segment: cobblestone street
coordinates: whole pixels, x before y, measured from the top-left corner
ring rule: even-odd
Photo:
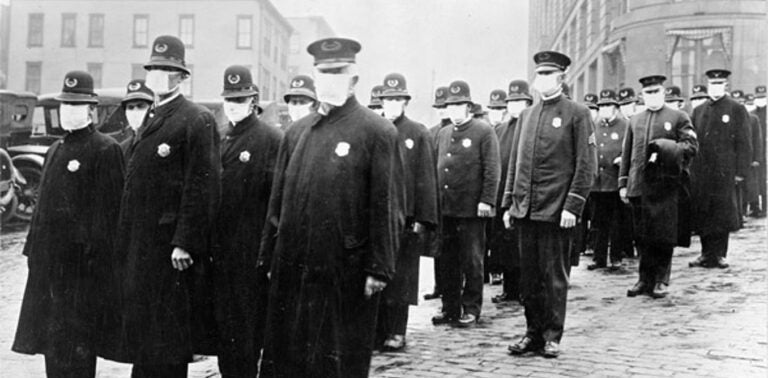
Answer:
[[[563,352],[559,359],[547,360],[537,356],[513,357],[507,354],[507,346],[522,337],[525,327],[522,307],[516,304],[494,305],[489,298],[499,293],[501,286],[486,286],[482,318],[479,325],[470,329],[456,329],[431,326],[430,319],[439,306],[439,301],[423,301],[411,310],[407,349],[404,353],[376,354],[373,358],[371,375],[375,377],[512,377],[592,376],[727,377],[766,377],[768,349],[768,284],[765,277],[768,270],[766,220],[750,220],[744,230],[732,235],[729,256],[730,268],[722,270],[690,269],[686,264],[699,254],[698,239],[690,249],[676,249],[669,297],[655,301],[648,297],[626,298],[626,291],[636,280],[637,260],[627,260],[623,269],[617,272],[587,271],[589,257],[582,257],[581,264],[572,270],[565,332],[561,346]],[[27,272],[25,259],[21,254],[26,231],[21,229],[3,231],[0,253],[0,377],[44,377],[43,356],[26,356],[10,352]],[[129,377],[130,365],[99,360],[98,377]],[[215,358],[209,357],[190,365],[190,377],[218,377]],[[421,293],[426,293],[432,289],[432,259],[422,259]]]

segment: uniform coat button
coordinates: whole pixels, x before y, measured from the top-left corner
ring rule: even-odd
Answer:
[[[451,155],[451,153],[447,153],[446,156],[450,157]]]

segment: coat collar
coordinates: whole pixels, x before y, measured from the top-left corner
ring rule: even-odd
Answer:
[[[549,98],[545,99],[542,100],[542,104],[545,105],[549,105],[554,104],[558,102],[563,98],[562,91],[560,91],[560,93]]]
[[[333,122],[340,119],[344,117],[356,109],[360,106],[355,96],[354,95],[349,97],[343,105],[339,107],[334,107],[330,109],[326,115],[320,115],[323,117],[320,119],[325,119],[329,122]],[[315,126],[321,122],[317,122],[312,126]]]
[[[236,137],[243,134],[247,130],[254,126],[257,121],[256,115],[252,112],[250,115],[239,122],[237,124],[233,125],[229,122],[227,136],[230,137]]]
[[[93,124],[89,124],[89,125],[83,128],[75,130],[70,132],[66,132],[62,140],[62,143],[72,143],[83,140],[95,132],[95,128]]]

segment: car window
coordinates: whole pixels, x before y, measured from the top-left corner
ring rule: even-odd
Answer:
[[[12,116],[12,126],[15,128],[24,128],[25,124],[24,121],[28,118],[29,109],[26,104],[17,104],[14,109]]]
[[[45,108],[41,106],[36,106],[34,110],[32,128],[32,135],[43,135],[46,133],[45,124],[46,123],[45,116]]]

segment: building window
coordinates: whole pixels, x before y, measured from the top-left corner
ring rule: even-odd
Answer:
[[[191,98],[194,92],[193,81],[193,64],[187,64],[186,67],[190,72],[190,74],[188,78],[182,81],[180,85],[181,89],[181,93],[185,96]]]
[[[278,97],[277,90],[278,92],[277,81],[276,76],[273,76],[272,79],[272,83],[271,88],[273,92],[272,93],[272,99],[277,99]]]
[[[704,72],[711,68],[730,68],[730,53],[732,42],[732,29],[728,27],[720,27],[716,28],[699,28],[666,30],[667,44],[667,73],[673,84],[679,86],[684,93],[689,93],[693,85],[698,84],[704,81]]]
[[[271,24],[269,21],[265,21],[264,25],[263,38],[263,54],[268,57],[269,57],[272,49],[271,42],[271,31],[272,29]]]
[[[102,88],[103,64],[101,63],[87,63],[87,72],[92,76],[94,88]]]
[[[41,84],[42,62],[27,62],[26,65],[25,90],[37,94],[41,92]]]
[[[261,93],[263,93],[262,100],[270,100],[270,85],[269,87],[270,81],[270,74],[268,70],[264,68],[262,68],[262,76],[260,81],[262,84],[261,89]]]
[[[27,47],[41,47],[43,44],[43,27],[44,15],[41,13],[30,13],[28,19],[28,34]]]
[[[192,48],[194,44],[194,15],[179,15],[179,37],[184,43],[186,48]]]
[[[252,16],[248,15],[237,15],[237,34],[236,47],[239,49],[252,49]]]
[[[131,80],[135,80],[140,79],[144,80],[146,76],[146,71],[144,68],[144,64],[138,63],[133,63],[135,64],[131,64]]]
[[[63,13],[62,16],[62,24],[61,43],[61,47],[76,47],[76,13]]]
[[[133,22],[133,48],[144,48],[148,46],[148,24],[149,16],[145,14],[135,14]]]
[[[104,14],[90,14],[89,19],[89,47],[103,47],[104,43]]]

